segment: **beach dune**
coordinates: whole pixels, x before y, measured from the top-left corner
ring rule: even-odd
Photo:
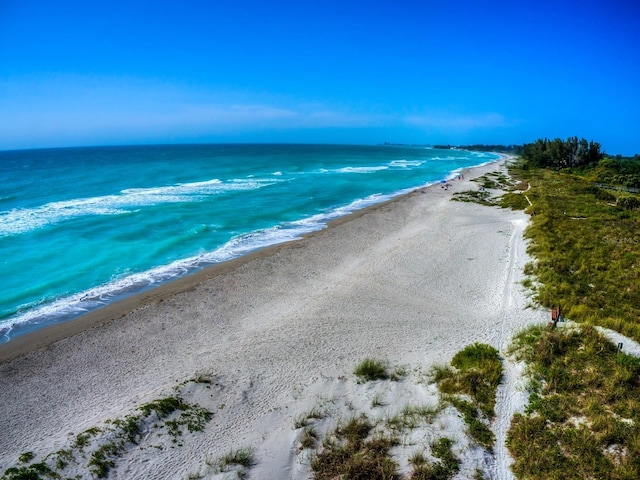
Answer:
[[[67,446],[77,433],[128,413],[141,404],[171,393],[174,386],[203,373],[213,380],[207,399],[215,414],[205,430],[184,437],[179,448],[138,449],[120,459],[112,470],[113,478],[186,478],[211,459],[237,448],[253,447],[257,461],[249,478],[304,478],[309,472],[296,458],[293,422],[297,415],[321,401],[335,405],[339,397],[362,398],[371,392],[352,381],[354,367],[365,357],[382,358],[411,372],[424,372],[435,363],[447,363],[458,350],[476,341],[504,349],[515,331],[531,323],[547,320],[540,311],[525,310],[526,297],[519,283],[526,257],[523,233],[527,221],[524,213],[451,200],[453,192],[479,188],[467,179],[504,167],[503,161],[465,171],[465,180],[452,180],[449,190],[436,185],[353,214],[304,239],[273,247],[204,271],[111,306],[83,318],[20,337],[0,347],[0,472],[16,463],[20,453],[31,451],[40,456]],[[419,400],[420,391],[401,385],[387,395],[387,403],[400,402],[403,395]]]

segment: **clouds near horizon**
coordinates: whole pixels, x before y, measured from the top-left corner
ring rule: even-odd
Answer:
[[[0,129],[7,145],[19,147],[24,143],[33,142],[33,128],[39,128],[42,133],[47,132],[42,147],[54,142],[63,145],[84,145],[85,137],[93,132],[101,132],[105,141],[111,136],[121,142],[134,142],[140,138],[156,141],[180,138],[214,139],[217,134],[232,137],[250,135],[254,131],[275,130],[282,132],[304,129],[360,129],[370,127],[381,129],[407,126],[428,132],[466,132],[497,127],[510,128],[504,116],[496,113],[462,114],[436,110],[419,114],[400,114],[388,111],[353,111],[348,108],[309,102],[304,99],[278,98],[261,98],[241,92],[223,91],[219,92],[188,88],[134,79],[63,76],[57,76],[46,81],[37,79],[21,80],[13,84],[5,82],[1,88],[10,94],[2,98],[5,108],[0,113]]]

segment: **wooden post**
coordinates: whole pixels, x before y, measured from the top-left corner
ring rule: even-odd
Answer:
[[[556,308],[552,308],[551,311],[551,320],[552,320],[549,325],[550,325],[552,329],[555,329],[559,320],[561,315],[561,311],[560,307]]]

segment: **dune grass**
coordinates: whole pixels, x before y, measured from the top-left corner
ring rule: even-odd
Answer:
[[[391,436],[369,436],[375,425],[364,414],[349,420],[335,429],[333,435],[324,440],[322,449],[314,458],[311,465],[315,479],[319,480],[340,478],[378,480],[393,480],[398,478],[396,471],[398,465],[391,457],[389,450],[398,443],[398,438]]]
[[[615,202],[619,196],[630,194],[604,190],[585,178],[574,174],[541,169],[520,169],[512,167],[512,174],[526,179],[532,185],[527,194],[533,204],[528,211],[535,212],[524,235],[530,240],[528,252],[535,260],[529,267],[529,273],[536,279],[535,300],[546,307],[561,307],[568,319],[611,328],[640,342],[640,237],[640,210],[631,210],[621,207]]]
[[[452,451],[453,441],[448,438],[441,438],[431,444],[431,454],[440,461],[436,462],[430,462],[420,453],[415,454],[409,461],[415,467],[409,476],[409,480],[446,480],[450,479],[459,472],[460,461]]]
[[[370,358],[366,358],[356,366],[354,373],[361,381],[371,381],[388,379],[390,375],[388,371],[389,367],[387,362],[381,360]]]
[[[591,326],[585,326],[555,330],[538,327],[528,329],[517,336],[514,343],[514,354],[528,363],[532,394],[526,412],[515,416],[506,441],[515,462],[511,468],[518,478],[535,479],[585,479],[589,478],[628,479],[640,479],[640,360],[617,351],[617,347],[607,340]]]
[[[388,361],[374,358],[366,358],[358,364],[354,370],[354,374],[356,375],[358,382],[366,382],[380,380],[384,380],[399,381],[406,375],[407,371],[405,366],[396,366],[393,369]]]
[[[452,201],[468,202],[473,203],[477,203],[482,205],[491,206],[496,205],[496,201],[490,191],[485,190],[483,191],[471,190],[460,192],[455,192],[452,197]]]
[[[366,415],[362,414],[339,424],[333,432],[322,442],[322,447],[313,458],[311,465],[314,479],[319,480],[347,479],[378,480],[445,480],[453,478],[459,471],[461,461],[453,452],[453,440],[443,437],[433,440],[425,452],[417,451],[409,460],[411,470],[406,477],[398,474],[398,463],[392,458],[391,449],[400,445],[400,436],[403,430],[414,428],[415,424],[405,425],[400,429],[389,427],[389,425],[371,421]],[[425,454],[427,450],[436,461],[428,460]]]
[[[314,406],[313,408],[306,412],[298,416],[294,420],[294,428],[297,429],[306,427],[310,425],[315,420],[319,420],[325,418],[327,414],[326,410],[321,406]]]
[[[497,350],[489,345],[476,343],[466,347],[455,355],[451,362],[451,367],[434,367],[434,378],[442,392],[449,395],[449,400],[463,416],[471,435],[477,443],[491,452],[495,438],[487,423],[495,417],[495,408],[496,391],[502,377],[502,364]]]
[[[528,251],[534,260],[526,265],[525,274],[531,276],[524,284],[533,291],[535,303],[547,307],[561,307],[566,318],[582,323],[582,327],[550,330],[539,327],[526,330],[515,338],[514,353],[529,364],[531,391],[530,402],[524,414],[515,416],[508,437],[508,447],[515,461],[512,469],[518,478],[535,479],[577,479],[596,478],[625,479],[640,478],[640,361],[620,352],[589,325],[599,325],[613,329],[640,341],[640,241],[640,211],[626,207],[627,201],[618,202],[618,198],[627,193],[602,189],[593,182],[589,172],[579,174],[534,168],[521,164],[511,167],[510,173],[532,185],[526,193],[533,205],[524,208],[533,216],[524,236],[530,240]],[[508,194],[505,201],[515,204],[517,194]]]
[[[36,455],[32,452],[26,452],[19,457],[19,465],[8,468],[0,476],[0,480],[39,480],[64,478],[64,470],[73,463],[93,478],[107,478],[111,470],[128,449],[140,444],[143,431],[155,431],[158,435],[162,435],[162,429],[172,438],[172,442],[180,446],[178,439],[185,429],[191,432],[202,431],[214,414],[200,405],[186,402],[180,395],[174,394],[139,406],[134,413],[108,421],[101,427],[94,426],[76,435],[67,449],[62,449],[47,455],[35,462]]]
[[[369,413],[353,411],[350,417],[337,420],[337,426],[328,432],[321,423],[311,426],[299,421],[294,422],[294,427],[301,430],[298,434],[298,452],[309,449],[305,458],[310,458],[311,475],[315,480],[334,479],[401,480],[452,479],[460,469],[461,460],[453,452],[454,443],[452,439],[427,434],[431,441],[425,441],[425,431],[432,430],[437,417],[451,403],[442,401],[435,405],[419,405],[407,404],[400,409],[392,408],[388,412],[383,410]],[[390,382],[407,375],[407,367],[396,368],[390,373],[389,361],[366,359],[355,368],[358,383],[365,378],[372,380],[387,379],[386,385],[392,388]],[[379,391],[373,398],[371,408],[376,410],[383,405],[382,395]],[[413,453],[409,459],[399,452]],[[405,466],[408,473],[400,474]],[[460,356],[461,364],[467,357]]]
[[[504,208],[509,208],[513,210],[526,210],[530,208],[529,201],[528,203],[526,194],[513,192],[507,192],[498,199],[498,205]]]
[[[227,471],[233,467],[241,467],[247,469],[251,467],[255,462],[254,450],[250,448],[242,448],[237,450],[232,450],[228,453],[220,457],[216,463],[221,471]]]

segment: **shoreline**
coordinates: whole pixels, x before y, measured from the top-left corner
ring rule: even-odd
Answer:
[[[71,319],[60,321],[24,332],[6,342],[0,344],[0,364],[21,356],[44,348],[66,338],[107,323],[116,321],[132,311],[153,302],[160,302],[171,296],[191,289],[205,281],[228,272],[254,259],[275,254],[280,248],[286,248],[289,244],[302,241],[321,233],[326,230],[354,220],[361,216],[374,212],[378,209],[421,191],[441,187],[437,182],[428,186],[418,187],[406,193],[399,194],[390,199],[359,209],[348,214],[328,221],[325,228],[308,233],[297,239],[268,246],[248,253],[239,257],[214,264],[175,279],[164,282],[156,286],[112,302]],[[511,157],[500,153],[499,159],[476,166],[462,169],[461,174],[474,176],[474,171],[500,165]]]
[[[431,365],[447,363],[456,352],[476,341],[504,350],[515,331],[533,323],[546,322],[546,312],[523,309],[527,300],[519,284],[527,258],[522,234],[529,218],[522,212],[451,201],[453,193],[479,187],[469,179],[504,168],[502,161],[463,171],[464,181],[452,180],[448,191],[435,184],[335,220],[328,228],[309,234],[300,240],[277,245],[210,268],[96,312],[94,317],[67,322],[58,334],[47,329],[33,333],[43,345],[15,348],[12,359],[0,363],[0,471],[17,464],[21,453],[34,452],[36,461],[73,444],[78,434],[133,413],[139,406],[174,393],[187,380],[203,376],[211,380],[201,391],[190,385],[188,401],[203,405],[214,414],[203,432],[183,432],[179,449],[155,431],[147,430],[137,445],[130,444],[114,464],[112,478],[221,478],[208,471],[212,461],[234,449],[253,448],[256,459],[249,478],[310,478],[309,463],[298,449],[297,419],[320,406],[328,415],[318,423],[319,433],[324,433],[359,410],[375,417],[395,415],[407,405],[435,404],[434,390],[423,381]],[[488,473],[509,463],[505,448],[498,449],[492,462],[465,441],[461,421],[455,414],[438,421],[435,433],[453,438],[465,453],[460,475],[470,478],[477,467]],[[359,384],[353,376],[354,366],[366,357],[382,358],[407,371],[404,381]],[[62,476],[89,478],[87,471],[74,467]],[[383,400],[383,407],[373,407],[375,397]]]
[[[151,303],[161,302],[174,295],[188,291],[213,278],[223,275],[257,259],[271,256],[297,242],[304,241],[327,230],[351,221],[375,211],[397,201],[401,201],[403,197],[411,195],[423,188],[433,188],[435,184],[428,187],[422,187],[385,201],[368,206],[327,222],[325,228],[305,234],[301,238],[272,245],[253,251],[239,257],[208,266],[189,274],[163,283],[157,286],[139,293],[135,293],[74,318],[44,326],[21,334],[0,345],[0,364],[21,356],[47,347],[59,341],[87,330],[116,321],[137,309],[142,308]]]

